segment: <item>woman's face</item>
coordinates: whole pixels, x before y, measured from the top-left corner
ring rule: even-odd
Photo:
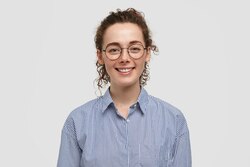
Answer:
[[[145,62],[148,62],[150,59],[150,50],[151,49],[147,48],[141,58],[137,59],[134,59],[129,56],[127,49],[123,49],[119,58],[115,60],[111,60],[106,56],[105,52],[98,50],[97,51],[98,62],[101,64],[105,64],[106,70],[110,77],[110,81],[111,85],[118,87],[139,86],[139,79],[144,69]],[[143,37],[142,31],[138,25],[131,23],[117,23],[109,27],[108,27],[103,37],[103,44],[102,46],[104,50],[108,44],[109,45],[112,43],[123,48],[127,48],[133,44],[142,44],[145,48],[145,43]]]

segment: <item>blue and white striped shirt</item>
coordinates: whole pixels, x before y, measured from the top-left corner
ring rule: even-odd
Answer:
[[[190,146],[189,133],[186,121],[182,113],[170,104],[148,94],[144,88],[142,88],[137,102],[129,108],[129,114],[126,120],[121,116],[114,105],[108,89],[103,96],[90,101],[71,112],[66,121],[62,130],[61,143],[58,160],[57,167],[191,167],[191,151]]]

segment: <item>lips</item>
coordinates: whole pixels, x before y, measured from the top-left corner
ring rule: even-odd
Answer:
[[[129,67],[123,68],[125,67],[121,68],[115,68],[116,70],[122,73],[128,73],[134,69],[134,67]]]

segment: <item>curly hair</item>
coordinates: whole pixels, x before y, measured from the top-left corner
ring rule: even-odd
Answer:
[[[102,50],[103,38],[104,34],[108,27],[109,27],[116,23],[132,23],[137,25],[141,28],[146,47],[150,47],[150,48],[154,53],[158,52],[158,49],[156,45],[153,45],[153,42],[151,38],[151,34],[149,29],[144,18],[144,14],[143,13],[138,11],[133,8],[129,8],[125,10],[123,10],[123,11],[119,9],[118,8],[116,12],[110,12],[110,13],[101,23],[97,29],[95,37],[95,43],[96,49],[101,50]],[[101,64],[97,61],[96,63],[98,75],[99,75],[97,79],[96,80],[98,88],[104,88],[102,87],[110,82],[110,77],[107,72],[104,64]],[[139,79],[140,79],[140,84],[141,86],[145,86],[149,78],[149,66],[147,62],[146,61],[144,68],[144,69]]]

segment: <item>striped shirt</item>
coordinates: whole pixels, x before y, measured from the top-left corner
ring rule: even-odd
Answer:
[[[189,132],[186,121],[181,111],[164,101],[152,96],[148,94],[146,90],[142,87],[137,102],[130,107],[127,119],[124,119],[119,113],[115,106],[108,88],[104,95],[88,102],[72,111],[66,120],[61,135],[61,142],[58,160],[57,167],[191,167],[191,153],[189,136]]]

